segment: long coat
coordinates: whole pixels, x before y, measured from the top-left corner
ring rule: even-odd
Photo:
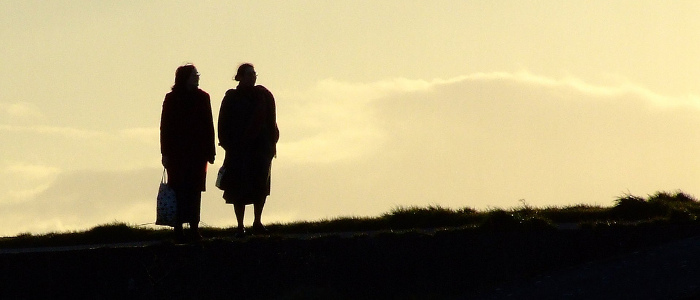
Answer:
[[[168,184],[176,190],[181,189],[205,191],[207,161],[213,161],[215,154],[215,137],[210,97],[206,92],[198,89],[190,91],[172,91],[165,96],[161,118],[160,131],[161,153],[168,158]]]
[[[223,183],[224,197],[228,203],[240,203],[242,198],[248,204],[270,194],[270,175],[271,161],[276,153],[276,144],[279,139],[279,130],[277,126],[275,101],[272,93],[263,86],[247,87],[239,85],[236,89],[228,90],[222,102],[218,123],[219,142],[226,152],[224,163],[226,170]]]

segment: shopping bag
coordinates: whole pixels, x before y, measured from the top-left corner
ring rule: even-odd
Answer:
[[[164,169],[159,188],[157,198],[157,215],[155,224],[174,227],[176,223],[176,212],[177,214],[176,196],[175,192],[167,183],[166,176],[166,172]]]

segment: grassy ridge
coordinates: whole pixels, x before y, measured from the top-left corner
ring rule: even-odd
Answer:
[[[471,208],[451,209],[435,205],[424,207],[398,207],[378,217],[342,217],[311,222],[305,221],[282,224],[271,224],[267,226],[275,235],[321,233],[377,231],[407,231],[450,227],[469,228],[476,230],[526,230],[531,229],[544,230],[556,228],[557,224],[567,223],[585,227],[610,226],[635,226],[640,224],[669,223],[695,223],[700,212],[700,202],[692,196],[677,190],[677,192],[658,192],[645,198],[628,194],[618,197],[612,207],[581,205],[558,207],[534,208],[525,203],[520,207],[507,210],[497,209],[478,211]],[[85,231],[33,235],[28,233],[6,238],[0,238],[0,248],[13,248],[78,245],[85,244],[119,243],[170,239],[171,230],[144,228],[122,223],[113,223],[98,226]],[[207,237],[219,237],[228,238],[233,234],[231,228],[208,228],[202,228],[202,234]]]

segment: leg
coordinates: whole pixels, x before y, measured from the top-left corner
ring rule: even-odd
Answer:
[[[177,202],[176,203],[176,209],[174,231],[174,238],[176,243],[182,243],[185,241],[183,229],[184,211],[185,209],[183,203],[185,202],[186,196],[185,192],[178,188],[175,192]]]
[[[253,228],[256,233],[267,233],[268,231],[263,225],[261,221],[262,214],[266,199],[266,196],[262,196],[262,199],[259,200],[254,203],[254,219]]]
[[[179,223],[178,221],[174,227],[174,238],[176,243],[183,243],[184,241],[184,236],[182,223]]]
[[[236,216],[238,229],[237,227],[237,235],[241,235],[245,234],[244,223],[245,205],[243,204],[234,204],[234,211]]]
[[[190,206],[191,218],[189,223],[192,236],[195,240],[201,240],[202,237],[199,231],[199,226],[201,207],[201,191],[195,191],[192,196],[192,200]]]
[[[199,222],[190,222],[190,231],[193,239],[197,241],[202,240],[202,235],[200,234],[198,226]]]
[[[254,205],[254,225],[262,226],[261,218],[263,211],[266,199],[266,196],[263,196],[261,200],[255,202]]]

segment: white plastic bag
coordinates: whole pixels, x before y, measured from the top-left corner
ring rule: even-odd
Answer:
[[[162,225],[174,227],[176,223],[176,216],[177,212],[176,197],[175,191],[169,186],[167,185],[166,176],[166,172],[164,169],[159,189],[157,199],[157,216],[155,224],[158,225]]]

